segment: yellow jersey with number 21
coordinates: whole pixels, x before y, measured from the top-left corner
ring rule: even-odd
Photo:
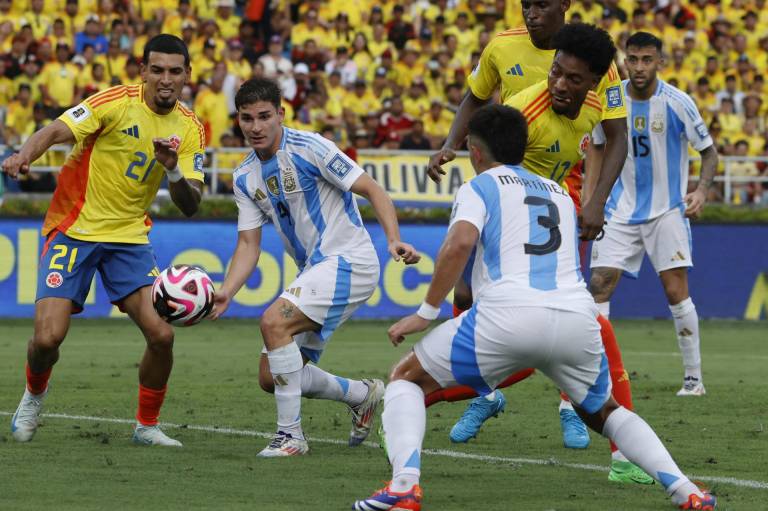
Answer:
[[[43,236],[55,230],[82,241],[146,244],[151,224],[147,211],[156,195],[165,174],[163,168],[154,158],[153,138],[166,138],[175,143],[179,155],[178,166],[185,178],[202,181],[205,143],[205,134],[202,126],[194,114],[178,102],[170,113],[163,115],[153,112],[143,100],[143,85],[113,87],[90,97],[80,104],[68,110],[59,117],[71,130],[77,142],[62,168],[57,187],[43,225]]]

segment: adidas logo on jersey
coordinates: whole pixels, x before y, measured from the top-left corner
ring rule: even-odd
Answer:
[[[560,152],[560,145],[559,140],[558,140],[548,148],[544,151],[549,153]]]
[[[121,132],[127,135],[134,137],[138,139],[139,137],[139,130],[137,125],[135,125],[129,128],[123,129],[122,128]]]
[[[524,76],[524,74],[521,66],[519,63],[514,66],[509,68],[509,69],[506,73],[507,75],[518,76]]]

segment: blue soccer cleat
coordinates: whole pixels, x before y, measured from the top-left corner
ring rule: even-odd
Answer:
[[[585,424],[579,417],[574,410],[568,409],[563,409],[559,412],[564,445],[566,448],[577,449],[586,449],[590,443],[590,438]]]
[[[376,492],[369,498],[355,502],[351,508],[356,511],[421,511],[422,491],[418,484],[412,486],[410,490],[406,492],[392,492],[388,483],[387,486]]]
[[[455,443],[466,443],[472,438],[476,437],[483,423],[490,418],[496,416],[505,409],[506,403],[504,395],[497,389],[494,393],[494,400],[488,400],[484,395],[473,399],[461,417],[453,427],[449,436],[451,441]]]

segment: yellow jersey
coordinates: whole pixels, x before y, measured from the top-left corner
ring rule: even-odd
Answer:
[[[543,50],[534,46],[525,27],[519,27],[497,34],[488,44],[481,55],[480,61],[467,80],[471,91],[477,97],[484,100],[492,97],[496,89],[500,86],[502,103],[515,94],[547,78],[556,50]],[[599,83],[595,91],[603,104],[604,119],[612,119],[623,118],[627,116],[623,89],[616,64],[612,62],[609,70]]]
[[[504,104],[520,110],[526,119],[528,126],[528,136],[523,163],[524,167],[531,172],[553,180],[562,185],[571,170],[583,157],[590,140],[590,135],[595,126],[599,124],[603,116],[603,107],[595,91],[589,91],[577,118],[573,120],[558,114],[551,107],[551,96],[548,89],[548,81],[544,80],[507,99]]]
[[[84,241],[147,244],[151,223],[147,212],[166,174],[154,158],[153,138],[167,138],[178,141],[178,166],[185,178],[201,181],[205,147],[203,127],[192,112],[178,102],[173,111],[166,115],[156,114],[144,103],[144,85],[113,87],[94,95],[67,111],[59,117],[72,131],[77,143],[62,167],[57,187],[43,225],[43,236],[56,229],[70,237]]]

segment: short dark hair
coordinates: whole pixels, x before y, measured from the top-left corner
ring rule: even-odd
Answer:
[[[265,101],[271,103],[277,110],[281,105],[281,92],[279,87],[275,81],[263,78],[254,78],[248,80],[242,84],[235,96],[235,105],[238,110],[244,105],[253,104],[260,101]]]
[[[148,41],[144,47],[143,58],[143,62],[146,66],[148,64],[150,52],[155,52],[169,54],[179,54],[184,56],[184,65],[189,67],[190,59],[188,48],[182,39],[170,34],[159,34]]]
[[[639,48],[644,48],[652,46],[656,48],[659,54],[661,54],[663,45],[662,41],[657,37],[647,32],[641,31],[633,34],[626,40],[625,48],[627,49],[631,46]]]
[[[527,122],[524,116],[514,108],[499,104],[491,104],[477,110],[470,119],[468,127],[469,136],[476,137],[486,146],[494,160],[504,164],[516,165],[522,162],[527,142]]]
[[[591,72],[601,77],[607,73],[612,63],[616,53],[616,48],[609,34],[605,31],[591,24],[579,23],[567,23],[556,33],[553,39],[553,48],[559,52],[567,53],[587,63]]]

